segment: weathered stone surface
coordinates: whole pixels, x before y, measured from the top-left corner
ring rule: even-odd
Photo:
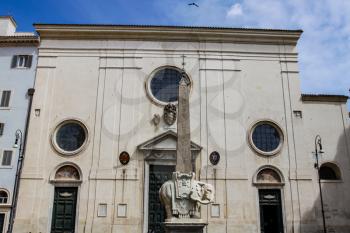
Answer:
[[[184,221],[172,222],[166,222],[165,221],[164,226],[166,233],[202,233],[204,229],[204,228],[207,224],[201,221],[195,221],[191,220],[191,222]]]
[[[177,142],[177,156],[176,171],[187,173],[191,173],[193,170],[191,161],[190,140],[190,124],[189,101],[189,87],[186,82],[185,78],[182,78],[180,82],[179,88],[178,103],[178,114],[177,131],[178,135]]]
[[[147,78],[152,72],[165,64],[181,68],[180,54],[189,54],[186,64],[188,74],[191,78],[190,105],[192,130],[190,139],[204,147],[195,162],[197,178],[215,185],[215,204],[220,204],[219,217],[212,217],[210,205],[201,207],[201,218],[209,223],[205,230],[209,233],[260,233],[258,190],[263,187],[254,186],[255,175],[262,166],[269,165],[280,170],[286,185],[278,187],[283,195],[283,222],[286,232],[305,233],[316,232],[322,222],[319,208],[320,204],[317,182],[317,173],[313,168],[314,158],[311,153],[314,147],[314,135],[321,134],[326,152],[321,161],[333,161],[341,167],[342,181],[323,182],[324,202],[340,213],[332,213],[332,221],[327,221],[337,233],[349,233],[350,174],[348,150],[350,141],[348,110],[346,104],[331,102],[301,102],[300,95],[297,55],[295,46],[270,43],[266,44],[216,43],[201,41],[202,36],[194,36],[192,42],[166,41],[124,40],[77,40],[71,36],[66,40],[51,40],[41,37],[32,115],[29,127],[25,161],[23,169],[14,233],[33,232],[50,232],[52,214],[54,186],[49,180],[58,167],[67,162],[73,163],[81,169],[81,182],[79,189],[75,231],[81,233],[92,232],[137,233],[148,232],[148,164],[175,165],[176,137],[152,141],[152,146],[143,151],[137,149],[137,145],[164,134],[168,129],[162,127],[162,120],[157,128],[149,120],[155,114],[163,115],[163,108],[148,101],[145,87]],[[50,140],[57,125],[62,119],[81,119],[89,130],[89,141],[81,152],[73,157],[61,156],[50,146]],[[251,148],[247,139],[252,125],[267,118],[282,127],[285,140],[279,153],[271,157],[258,156]],[[121,166],[117,160],[117,155],[125,149],[132,156],[128,166]],[[127,203],[127,215],[124,219],[116,216],[118,203]],[[214,166],[209,163],[208,156],[213,150],[221,154],[220,162]],[[101,203],[107,203],[107,217],[97,217],[95,209]],[[285,32],[263,31],[263,36],[278,38]],[[302,110],[303,118],[294,117],[292,110]],[[34,109],[41,109],[41,116],[35,116]],[[246,35],[255,32],[242,30],[240,35]],[[91,31],[97,31],[97,27],[87,28]],[[46,29],[56,33],[57,29]],[[215,30],[208,31],[215,36]],[[216,33],[217,39],[223,36]]]
[[[169,103],[164,108],[163,118],[165,123],[170,126],[174,124],[176,120],[177,114],[176,108],[175,104]]]
[[[187,173],[174,172],[171,180],[168,181],[163,184],[159,192],[160,194],[160,199],[166,210],[167,220],[177,219],[181,219],[200,218],[199,207],[200,204],[208,204],[213,202],[214,198],[214,189],[212,185],[201,182],[194,179],[195,177],[194,173],[186,174]]]

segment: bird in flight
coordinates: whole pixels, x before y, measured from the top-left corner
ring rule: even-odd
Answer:
[[[194,6],[199,7],[199,5],[194,2],[192,3],[187,4],[190,6]]]

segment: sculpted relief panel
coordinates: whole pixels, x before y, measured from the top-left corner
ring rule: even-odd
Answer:
[[[80,176],[79,173],[75,167],[69,165],[65,165],[58,169],[55,175],[55,180],[67,180],[72,181],[72,180],[76,181],[80,180]]]
[[[272,169],[268,168],[266,168],[259,172],[257,176],[257,182],[260,183],[281,183],[281,179],[278,173]]]
[[[178,218],[180,219],[185,218],[200,218],[199,210],[200,204],[208,204],[213,202],[214,198],[214,189],[212,185],[202,182],[198,181],[194,179],[194,173],[189,174],[185,173],[175,172],[174,171],[172,179],[164,183],[161,187],[159,192],[160,196],[160,200],[165,207],[166,212],[167,220]]]

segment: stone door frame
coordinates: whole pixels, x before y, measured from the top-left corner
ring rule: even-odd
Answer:
[[[264,190],[271,189],[280,190],[280,199],[281,203],[282,215],[283,233],[287,232],[287,214],[285,198],[284,190],[285,181],[284,177],[281,171],[277,168],[273,166],[268,165],[260,167],[253,176],[253,180],[252,184],[256,189],[255,193],[256,197],[257,213],[256,212],[258,231],[260,233],[261,231],[261,224],[260,211],[260,207],[259,190]],[[280,182],[274,183],[269,183],[263,182],[259,183],[257,177],[258,173],[267,168],[271,169],[276,172],[280,178]]]
[[[279,192],[280,198],[280,202],[282,225],[283,232],[287,232],[286,225],[286,219],[285,208],[283,199],[284,197],[283,192],[283,188],[282,188],[278,186],[271,186],[267,187],[262,186],[257,189],[258,203],[258,217],[259,221],[258,228],[260,233],[261,231],[261,213],[260,196],[259,191],[262,190],[278,190]]]
[[[75,198],[75,203],[74,220],[74,225],[73,229],[75,233],[77,232],[77,220],[78,214],[77,216],[77,211],[78,195],[79,187],[75,186],[55,186],[54,189],[54,197],[53,202],[54,203],[56,195],[56,190],[59,189],[71,188],[75,190],[76,192]],[[54,218],[53,208],[52,208],[51,219],[50,233],[52,230],[52,226],[53,222],[52,221]],[[52,207],[55,205],[53,203],[53,206]]]
[[[4,216],[3,229],[0,229],[0,232],[4,232],[3,233],[7,232],[8,227],[9,223],[9,211],[10,213],[9,209],[0,209],[0,214],[3,214]]]
[[[148,227],[148,204],[149,196],[148,198],[149,182],[149,171],[150,165],[168,165],[172,166],[176,165],[176,155],[177,133],[171,130],[169,130],[144,142],[137,147],[139,151],[143,153],[144,161],[144,187],[143,212],[144,210],[143,219],[143,232],[147,233]],[[200,151],[201,151],[202,147],[195,143],[191,141],[191,160],[194,167],[196,158]]]
[[[78,231],[79,220],[78,217],[79,217],[80,193],[81,192],[80,183],[53,183],[55,184],[51,185],[50,196],[50,204],[48,210],[48,217],[47,232],[51,232],[52,222],[53,218],[52,217],[53,213],[53,209],[55,192],[56,187],[73,187],[77,188],[77,198],[76,202],[75,219],[75,223],[74,232],[77,233]]]
[[[54,203],[55,191],[56,187],[76,187],[77,189],[77,198],[76,203],[74,231],[76,233],[78,232],[79,220],[80,197],[81,188],[82,180],[83,180],[82,176],[82,172],[80,168],[80,167],[73,163],[67,162],[60,164],[51,172],[49,179],[50,187],[50,194],[48,213],[48,218],[47,231],[45,232],[51,232],[52,223],[53,207]],[[55,179],[55,175],[58,169],[66,165],[68,165],[73,167],[78,171],[79,175],[79,180],[57,180]]]
[[[149,232],[148,231],[148,217],[149,195],[149,177],[150,165],[172,166],[174,166],[176,165],[176,160],[153,160],[149,161],[145,160],[144,169],[144,213],[143,220],[144,218],[143,231],[145,233]]]

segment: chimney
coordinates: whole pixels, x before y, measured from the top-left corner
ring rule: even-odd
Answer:
[[[13,36],[15,33],[17,25],[12,16],[0,16],[0,36]]]

